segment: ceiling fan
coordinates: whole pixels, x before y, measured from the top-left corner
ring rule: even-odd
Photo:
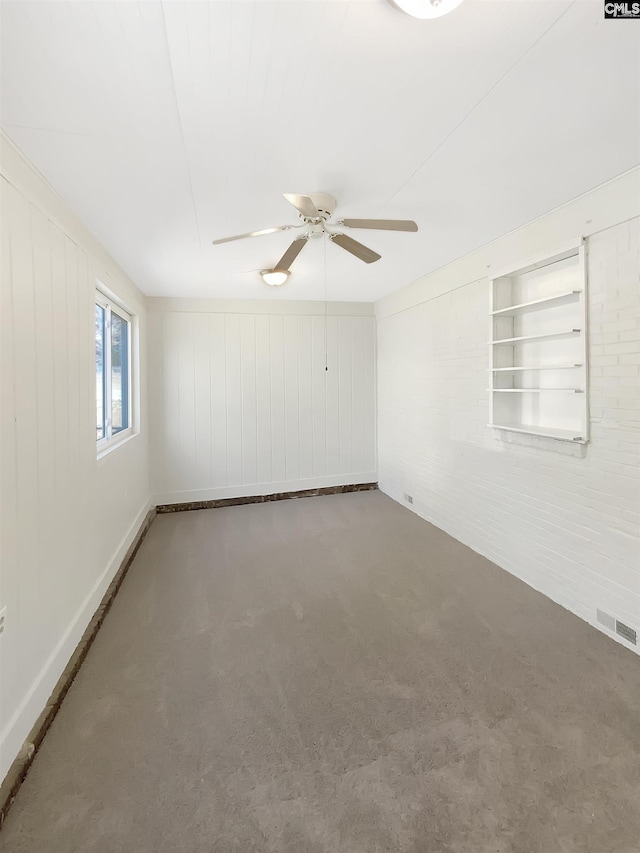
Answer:
[[[361,260],[368,264],[380,259],[381,255],[336,228],[340,227],[379,230],[415,232],[419,229],[413,220],[371,219],[338,219],[332,223],[331,219],[336,207],[336,200],[330,194],[317,192],[306,195],[287,193],[282,195],[297,211],[302,225],[284,225],[263,229],[212,241],[216,245],[250,237],[295,229],[305,229],[303,233],[294,240],[274,267],[272,271],[289,272],[291,266],[306,244],[308,240],[325,236],[332,242]]]

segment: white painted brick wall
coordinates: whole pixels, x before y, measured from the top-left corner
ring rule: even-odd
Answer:
[[[412,510],[596,626],[597,607],[640,631],[640,224],[637,219],[608,229],[588,239],[588,280],[591,442],[586,446],[488,430],[487,355],[489,283],[485,280],[463,286],[452,281],[450,292],[378,320],[379,477],[381,489],[402,503],[405,492],[414,496]]]

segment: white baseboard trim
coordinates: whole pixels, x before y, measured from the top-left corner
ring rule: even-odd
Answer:
[[[38,675],[13,716],[4,727],[0,735],[0,780],[4,780],[14,760],[18,755],[32,728],[45,707],[59,679],[66,667],[119,568],[142,526],[149,511],[155,505],[148,499],[140,510],[103,571],[82,604],[74,618]]]
[[[261,483],[185,491],[163,492],[154,497],[155,506],[206,501],[283,493],[338,486],[353,485],[377,482],[377,471],[368,472],[339,475],[329,475],[313,478],[276,482]]]

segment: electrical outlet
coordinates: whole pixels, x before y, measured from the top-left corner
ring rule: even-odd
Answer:
[[[4,632],[5,628],[6,621],[6,617],[7,605],[0,610],[0,636]]]

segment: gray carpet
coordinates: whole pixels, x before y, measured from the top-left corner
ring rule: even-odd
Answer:
[[[154,523],[87,658],[56,719],[9,814],[0,842],[3,851],[50,853],[348,853],[637,853],[640,849],[640,663],[634,655],[378,492],[359,493],[159,516]]]

